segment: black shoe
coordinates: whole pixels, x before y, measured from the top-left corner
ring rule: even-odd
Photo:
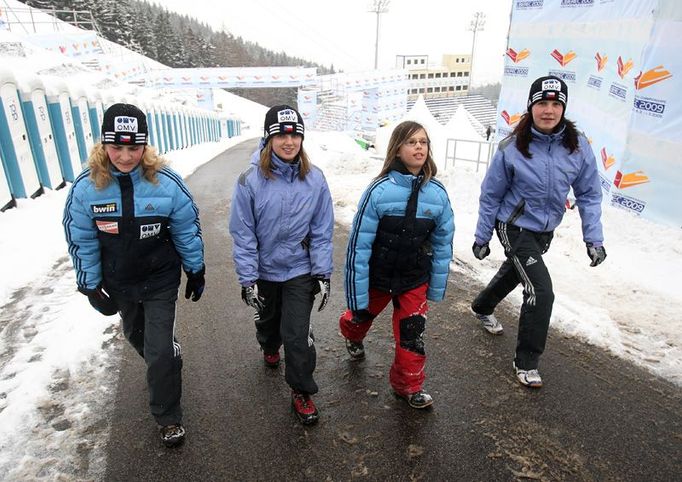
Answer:
[[[433,399],[430,395],[423,391],[419,391],[411,394],[402,394],[395,392],[398,397],[406,400],[409,406],[416,409],[423,409],[428,407],[433,404]]]
[[[362,342],[355,342],[350,340],[346,338],[345,341],[346,348],[352,360],[361,360],[365,358],[364,346]]]
[[[292,407],[302,425],[311,425],[316,423],[319,418],[319,413],[310,395],[304,394],[294,391],[292,391]]]
[[[160,435],[162,443],[167,447],[174,447],[179,445],[183,443],[185,438],[186,433],[183,425],[179,423],[180,424],[174,424],[161,427],[160,431]]]

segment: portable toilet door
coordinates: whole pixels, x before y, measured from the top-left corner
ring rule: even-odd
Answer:
[[[163,124],[163,119],[161,114],[159,105],[154,105],[154,123],[156,127],[157,137],[158,137],[156,146],[155,146],[160,153],[166,153],[165,144]]]
[[[188,126],[187,118],[188,116],[188,112],[186,107],[183,107],[180,115],[182,131],[183,147],[186,148],[190,146]]]
[[[59,162],[55,141],[50,122],[44,86],[38,77],[34,77],[26,85],[22,85],[20,93],[25,122],[27,129],[35,163],[37,167],[40,181],[42,185],[51,189],[58,189],[64,185],[64,181]]]
[[[158,147],[158,136],[156,128],[155,120],[154,115],[154,109],[152,104],[144,104],[143,112],[145,112],[148,128],[149,134],[148,143],[154,147]]]
[[[92,133],[93,143],[96,143],[100,141],[101,133],[101,120],[104,115],[100,116],[100,112],[103,112],[101,99],[99,95],[91,93],[88,97],[88,114],[89,122]]]
[[[0,74],[0,148],[7,177],[9,181],[10,191],[15,198],[32,197],[39,195],[42,191],[25,124],[18,92],[13,75],[8,71],[3,70]]]
[[[70,100],[65,88],[60,88],[60,85],[52,86],[46,85],[47,93],[48,110],[63,176],[66,181],[73,182],[83,169],[83,165],[80,158],[72,116]]]
[[[5,173],[4,160],[2,160],[2,152],[0,149],[0,211],[3,211],[15,205],[15,202],[11,194],[7,177]]]
[[[93,145],[93,140],[88,111],[87,99],[83,91],[75,90],[70,93],[71,101],[71,107],[74,129],[76,134],[77,144],[80,155],[81,162],[85,164]]]

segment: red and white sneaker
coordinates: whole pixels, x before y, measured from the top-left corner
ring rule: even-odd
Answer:
[[[264,362],[267,367],[273,368],[277,368],[279,365],[281,359],[280,356],[279,352],[275,352],[274,354],[269,354],[264,352]]]
[[[319,413],[310,395],[301,393],[296,391],[292,391],[292,407],[302,425],[311,425],[316,423],[319,418]]]

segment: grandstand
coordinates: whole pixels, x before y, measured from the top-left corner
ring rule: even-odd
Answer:
[[[434,98],[428,98],[424,100],[429,110],[434,117],[441,125],[445,125],[454,114],[459,105],[463,105],[466,109],[480,124],[480,126],[475,125],[477,132],[481,135],[485,137],[485,130],[487,126],[492,126],[494,130],[496,123],[496,107],[486,98],[480,95],[469,95],[467,96],[461,96]],[[416,100],[408,100],[407,106],[408,112],[412,107]]]

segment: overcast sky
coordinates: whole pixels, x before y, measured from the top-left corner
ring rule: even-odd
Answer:
[[[335,2],[315,0],[294,0],[287,2],[271,0],[164,0],[163,5],[170,10],[191,16],[210,25],[217,30],[222,29],[274,51],[281,51],[325,65],[348,71],[368,70],[374,67],[376,21],[376,14],[368,12],[373,2],[366,0],[348,0],[344,2]],[[379,68],[394,68],[396,55],[413,54],[428,54],[430,62],[440,63],[441,55],[449,53],[471,53],[472,33],[467,30],[474,13],[481,10],[486,16],[485,27],[477,35],[473,81],[474,85],[499,81],[502,74],[511,7],[511,0],[420,0],[391,0],[387,13],[380,15]]]

